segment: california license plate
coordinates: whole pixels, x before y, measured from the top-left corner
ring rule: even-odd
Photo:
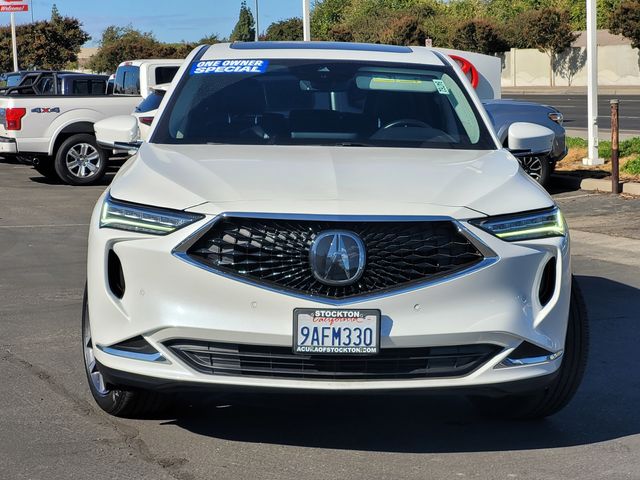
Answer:
[[[294,309],[294,338],[293,347],[294,353],[305,354],[316,354],[349,355],[375,354],[379,353],[380,335],[380,310],[358,309]]]

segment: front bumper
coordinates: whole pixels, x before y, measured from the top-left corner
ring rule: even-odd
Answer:
[[[554,141],[553,148],[549,155],[550,160],[555,163],[560,161],[567,155],[568,151],[566,144],[566,137],[564,131],[561,133],[557,132]]]
[[[0,136],[0,154],[15,154],[18,152],[16,140],[12,138]]]
[[[340,307],[381,310],[382,314],[381,348],[403,348],[479,344],[492,344],[501,347],[496,355],[471,373],[460,377],[380,380],[331,380],[275,378],[207,374],[195,371],[164,344],[172,340],[184,339],[226,343],[291,347],[293,327],[292,315],[295,308],[333,307],[321,301],[301,298],[240,282],[194,266],[171,254],[174,248],[212,217],[163,237],[155,237],[97,227],[96,209],[90,233],[88,269],[88,297],[93,341],[99,347],[108,347],[140,335],[162,355],[162,361],[147,361],[108,354],[99,348],[95,350],[96,358],[113,379],[142,378],[147,384],[158,384],[165,388],[248,388],[325,391],[404,391],[441,390],[500,391],[504,385],[547,381],[558,369],[563,357],[541,363],[503,368],[498,367],[524,340],[554,353],[563,350],[569,309],[570,281],[570,258],[567,238],[558,237],[518,243],[508,243],[468,224],[463,225],[498,255],[497,261],[468,273],[409,290],[369,299],[357,299]],[[121,259],[126,286],[125,294],[120,300],[109,290],[107,276],[107,253],[111,248]],[[551,300],[544,306],[539,303],[537,292],[543,268],[554,257],[557,267],[557,280]]]

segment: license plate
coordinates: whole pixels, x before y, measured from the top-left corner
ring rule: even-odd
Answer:
[[[348,309],[294,309],[294,338],[293,347],[294,353],[305,354],[360,355],[369,355],[379,353],[380,336],[380,310]]]

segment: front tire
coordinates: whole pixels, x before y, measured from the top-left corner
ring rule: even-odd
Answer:
[[[84,364],[90,391],[97,405],[107,413],[118,417],[133,418],[144,417],[162,410],[168,406],[168,398],[164,395],[154,392],[137,389],[128,389],[106,383],[94,356],[94,345],[92,339],[88,307],[87,292],[86,286],[83,301],[82,330],[82,337]]]
[[[476,397],[470,398],[476,407],[484,414],[494,417],[523,420],[540,419],[555,414],[565,407],[571,400],[581,382],[587,362],[589,338],[588,320],[583,298],[578,284],[573,279],[567,331],[562,362],[557,375],[551,383],[542,389],[521,395],[513,395],[496,398]]]
[[[93,184],[101,180],[105,173],[107,164],[107,156],[104,151],[98,146],[95,136],[88,134],[75,134],[66,139],[60,146],[55,154],[54,167],[59,178],[65,183],[76,186]]]

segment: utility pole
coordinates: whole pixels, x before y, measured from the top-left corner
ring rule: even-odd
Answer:
[[[587,16],[587,89],[588,111],[588,146],[587,157],[583,159],[583,164],[588,165],[600,165],[604,163],[603,159],[599,158],[598,153],[598,127],[597,123],[598,111],[597,103],[598,97],[597,53],[597,33],[596,0],[586,0]]]
[[[311,41],[310,32],[310,0],[302,0],[303,12],[303,41]]]
[[[255,0],[255,42],[259,41],[259,21],[258,4],[258,0]]]
[[[18,71],[17,43],[16,38],[15,14],[12,11],[10,14],[11,29],[12,43],[13,63],[13,67],[14,71]]]

